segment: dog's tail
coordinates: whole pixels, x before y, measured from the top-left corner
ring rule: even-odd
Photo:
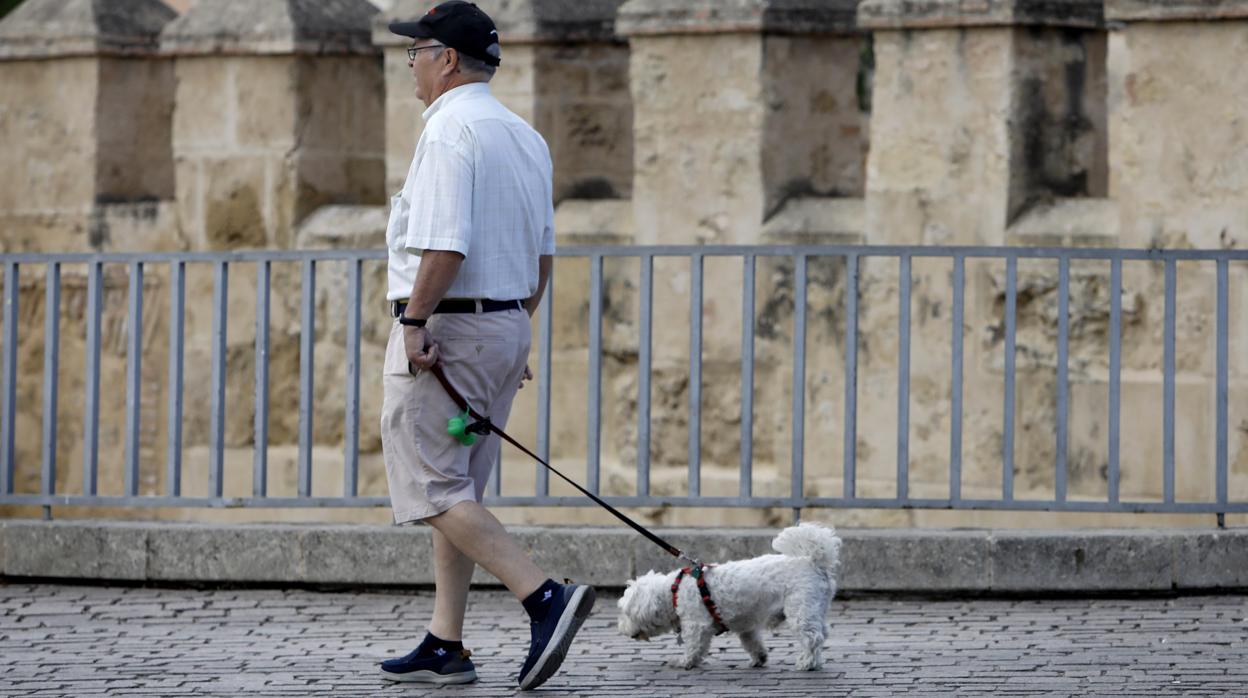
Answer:
[[[783,529],[774,540],[772,544],[773,549],[784,555],[795,557],[808,557],[817,565],[834,573],[838,570],[840,562],[839,556],[841,541],[832,527],[810,522]]]

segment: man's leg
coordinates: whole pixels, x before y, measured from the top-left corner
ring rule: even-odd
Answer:
[[[434,529],[432,534],[434,554],[435,588],[435,604],[429,632],[441,639],[455,641],[462,640],[463,624],[470,582],[475,566],[473,560],[465,555],[438,530]]]
[[[476,502],[464,500],[443,513],[425,520],[435,529],[435,547],[438,534],[442,536],[467,558],[469,564],[475,561],[500,580],[518,599],[523,600],[539,588],[549,578],[529,558],[492,513]],[[459,618],[462,622],[462,604]],[[466,583],[464,589],[465,596],[468,588]]]
[[[517,679],[521,689],[535,688],[543,683],[558,670],[578,629],[592,609],[596,595],[591,587],[577,584],[559,584],[548,578],[530,559],[491,513],[475,501],[464,501],[455,505],[445,512],[425,520],[460,550],[496,576],[522,603],[531,620],[531,636],[529,653]]]

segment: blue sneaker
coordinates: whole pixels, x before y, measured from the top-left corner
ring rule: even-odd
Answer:
[[[380,672],[383,677],[391,681],[442,684],[458,684],[475,682],[477,678],[474,665],[469,658],[471,654],[470,650],[449,651],[442,649],[436,649],[433,656],[418,656],[418,649],[401,658],[383,661],[380,666]]]
[[[587,585],[564,584],[554,593],[549,610],[544,620],[540,622],[531,622],[531,642],[529,654],[521,670],[518,681],[520,689],[525,690],[537,687],[554,675],[559,668],[576,633],[591,611],[595,600],[595,591]]]

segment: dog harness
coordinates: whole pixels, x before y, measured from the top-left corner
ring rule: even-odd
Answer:
[[[723,634],[729,630],[723,621],[711,596],[709,588],[705,578],[704,570],[715,565],[704,565],[700,563],[695,566],[681,568],[671,588],[674,609],[678,604],[678,591],[683,578],[687,574],[694,578],[703,603],[713,620],[716,634]]]

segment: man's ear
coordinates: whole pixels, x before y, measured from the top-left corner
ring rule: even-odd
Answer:
[[[451,75],[458,72],[458,63],[459,61],[458,50],[448,47],[443,50],[441,55],[444,61],[444,65],[442,71],[442,75]]]

